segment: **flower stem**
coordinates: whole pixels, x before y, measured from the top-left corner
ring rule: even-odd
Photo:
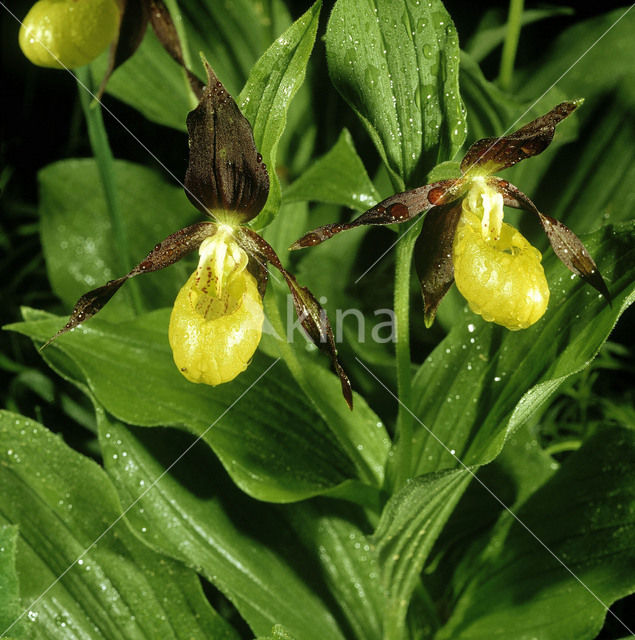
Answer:
[[[510,91],[512,81],[514,65],[518,44],[521,27],[523,10],[524,0],[510,0],[506,34],[501,57],[501,61],[498,81],[501,88],[506,91]]]
[[[409,320],[410,312],[410,279],[413,251],[423,221],[417,221],[415,225],[402,230],[399,241],[396,246],[396,259],[394,297],[394,308],[396,324],[396,357],[399,404],[395,437],[395,455],[392,478],[391,492],[398,491],[411,475],[412,421],[412,417],[408,410],[411,406],[411,362]]]
[[[115,181],[114,162],[103,120],[100,102],[94,102],[91,93],[85,90],[85,86],[93,93],[95,89],[90,69],[87,65],[75,71],[80,86],[78,87],[80,101],[86,121],[90,143],[96,162],[105,196],[107,210],[112,228],[116,249],[115,253],[119,263],[118,267],[121,275],[127,273],[132,266],[126,230],[118,203]],[[127,286],[135,313],[140,313],[144,307],[137,281],[131,280]]]

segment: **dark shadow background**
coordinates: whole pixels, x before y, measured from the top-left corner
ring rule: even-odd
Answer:
[[[0,325],[18,321],[20,306],[27,305],[61,313],[59,302],[50,290],[38,235],[37,194],[37,171],[53,161],[91,154],[73,77],[66,72],[35,67],[24,58],[17,44],[19,23],[0,6],[0,55],[1,74],[0,113]],[[0,406],[41,421],[54,431],[61,432],[68,443],[83,453],[98,458],[91,407],[82,394],[53,375],[27,339],[14,333],[0,332]],[[187,143],[184,134],[163,127],[150,123],[134,110],[106,95],[103,101],[142,139],[152,139],[154,151],[175,175],[184,175],[187,157]],[[529,26],[522,30],[517,58],[517,65],[530,62],[534,51],[543,49],[563,30],[577,22],[628,4],[623,2],[580,3],[558,1],[549,5],[574,8],[575,15],[558,16]],[[461,42],[468,41],[486,8],[494,8],[504,17],[509,3],[502,0],[475,2],[464,0],[446,0],[445,4],[456,24]],[[142,148],[105,115],[114,156],[143,164],[153,164]],[[632,392],[632,378],[627,373],[629,366],[620,371],[603,370],[593,384],[596,395],[617,397]],[[623,316],[610,339],[633,351],[632,310]],[[335,113],[344,125],[354,129],[359,127],[350,111],[336,95],[329,110],[330,118]],[[482,68],[489,79],[496,78],[501,50],[497,49],[483,61]],[[616,615],[635,623],[633,597],[614,604]],[[314,62],[323,87],[328,85],[322,43],[318,41]],[[623,630],[610,618],[599,637],[605,640],[623,638]],[[10,9],[21,20],[33,3],[22,0],[11,3]],[[291,1],[293,15],[298,16],[312,3]],[[316,150],[317,155],[324,153],[335,140],[324,138]],[[377,234],[368,238],[381,253],[384,239]],[[334,0],[326,0],[322,16],[325,24]],[[369,141],[361,153],[376,157]],[[528,0],[525,8],[540,8],[546,5]],[[318,106],[322,96],[315,95]]]

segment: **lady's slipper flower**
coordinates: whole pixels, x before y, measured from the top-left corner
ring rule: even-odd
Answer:
[[[461,163],[461,177],[434,183],[391,196],[369,210],[350,223],[335,223],[318,228],[299,239],[290,249],[296,249],[316,245],[342,231],[364,225],[381,225],[405,222],[427,211],[415,249],[415,260],[423,294],[426,327],[432,324],[439,304],[454,281],[472,310],[487,320],[515,330],[529,327],[542,317],[549,302],[549,290],[541,263],[541,254],[517,230],[503,222],[503,205],[530,211],[538,217],[555,253],[567,268],[593,286],[608,300],[609,292],[594,262],[577,236],[562,223],[541,213],[529,198],[508,182],[491,175],[495,171],[507,168],[546,149],[552,141],[556,125],[576,109],[580,102],[563,102],[547,113],[507,136],[479,140],[470,147]]]
[[[96,97],[100,98],[113,71],[127,60],[139,48],[149,23],[163,47],[177,63],[183,66],[194,93],[200,96],[203,85],[186,67],[178,34],[169,12],[162,0],[38,0],[24,18],[19,35],[19,44],[25,56],[33,63],[39,66],[62,69],[79,67],[90,63],[110,45],[108,63]]]
[[[338,360],[333,333],[325,312],[309,290],[299,285],[294,276],[284,268],[272,247],[257,233],[244,225],[260,212],[268,197],[269,177],[261,156],[256,149],[251,126],[205,61],[208,79],[197,107],[187,117],[190,153],[184,188],[188,198],[201,212],[215,220],[191,225],[167,237],[127,274],[85,294],[78,300],[67,323],[49,342],[95,315],[127,280],[140,274],[163,269],[197,248],[200,256],[197,268],[178,294],[170,317],[169,340],[177,367],[188,380],[214,385],[230,381],[246,368],[260,341],[263,318],[262,296],[265,292],[268,276],[266,264],[270,263],[280,271],[291,291],[296,311],[305,330],[318,347],[327,352],[340,379],[343,395],[352,408],[352,393],[350,383]]]
[[[97,57],[117,37],[120,21],[120,8],[116,0],[39,0],[32,7],[22,22],[19,34],[19,44],[25,56],[35,65],[54,68],[74,68],[87,64]]]

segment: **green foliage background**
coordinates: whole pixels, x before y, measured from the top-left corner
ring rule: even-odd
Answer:
[[[58,330],[79,294],[128,270],[161,238],[198,218],[179,185],[188,159],[184,118],[191,107],[183,76],[152,34],[109,83],[104,120],[68,74],[30,68],[17,49],[17,22],[3,15],[7,116],[2,123],[1,176],[2,307],[0,446],[0,635],[13,638],[428,639],[628,638],[635,585],[635,444],[629,307],[635,294],[633,94],[635,13],[617,5],[586,14],[527,3],[511,88],[496,83],[507,9],[496,3],[340,0],[330,3],[183,0],[180,5],[192,61],[202,50],[253,126],[256,141],[273,178],[270,198],[254,224],[335,318],[338,309],[360,309],[367,333],[345,320],[340,356],[354,383],[355,411],[349,412],[323,356],[308,350],[299,334],[287,345],[287,291],[272,278],[264,304],[271,327],[249,369],[230,384],[215,388],[189,384],[175,369],[167,341],[169,306],[195,264],[191,260],[129,282],[98,317],[37,354],[36,348]],[[425,330],[417,285],[409,277],[411,244],[388,229],[350,232],[308,251],[285,255],[286,247],[310,228],[365,210],[382,198],[453,169],[463,150],[477,138],[503,134],[566,99],[587,99],[545,153],[504,173],[547,213],[561,219],[584,239],[614,296],[611,307],[558,263],[530,219],[508,215],[541,250],[552,294],[546,317],[529,330],[514,334],[472,315],[455,290],[443,301],[434,328]],[[397,345],[371,340],[378,309],[394,307],[400,324]],[[103,57],[79,73],[82,81],[96,87],[105,63]]]

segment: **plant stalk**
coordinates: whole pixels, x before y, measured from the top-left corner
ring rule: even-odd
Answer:
[[[396,249],[395,285],[394,290],[394,309],[396,325],[396,357],[399,404],[395,437],[395,456],[391,492],[397,492],[412,474],[412,417],[409,411],[411,407],[411,363],[409,322],[410,318],[410,278],[414,247],[423,221],[417,221],[414,225],[402,230]]]
[[[91,148],[96,161],[105,196],[107,209],[116,245],[116,254],[119,264],[120,276],[129,272],[132,266],[127,234],[118,202],[114,170],[114,160],[105,128],[100,103],[93,100],[95,88],[92,77],[90,67],[80,67],[75,71],[78,82],[79,98],[86,121]],[[141,313],[144,307],[138,283],[131,278],[127,286],[135,313]]]
[[[509,10],[507,24],[507,28],[501,56],[500,70],[498,79],[499,85],[504,91],[509,91],[511,87],[513,75],[514,65],[522,23],[522,19],[524,0],[510,0]]]

